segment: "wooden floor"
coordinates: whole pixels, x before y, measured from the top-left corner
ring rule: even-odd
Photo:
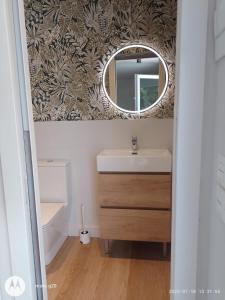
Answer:
[[[101,252],[100,247],[100,242],[96,239],[92,239],[91,244],[82,246],[77,238],[68,238],[59,253],[47,268],[47,278],[48,284],[56,284],[57,287],[48,290],[49,300],[168,300],[170,269],[170,263],[168,259],[164,260],[160,259],[161,251],[161,245],[145,243],[134,244],[130,242],[117,242],[112,245],[112,257],[104,257]]]

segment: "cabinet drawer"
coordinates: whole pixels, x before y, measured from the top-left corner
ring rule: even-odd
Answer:
[[[171,234],[171,211],[144,210],[128,209],[114,209],[100,208],[100,218],[101,238],[106,239],[125,240],[148,241],[169,242]]]
[[[171,206],[171,174],[109,174],[103,173],[98,175],[98,197],[101,207],[111,207],[144,208],[156,208],[169,209]]]

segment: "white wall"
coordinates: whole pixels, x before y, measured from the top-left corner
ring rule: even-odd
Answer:
[[[96,199],[96,156],[102,149],[113,148],[125,148],[130,147],[130,140],[132,135],[137,135],[139,146],[145,148],[149,147],[154,148],[165,148],[172,149],[173,129],[173,119],[147,119],[145,120],[112,120],[100,121],[52,122],[36,122],[35,125],[37,152],[38,159],[67,159],[71,161],[72,167],[72,204],[70,220],[70,235],[77,235],[80,222],[80,203],[84,202],[87,209],[86,213],[88,226],[94,235],[98,234],[97,206]]]

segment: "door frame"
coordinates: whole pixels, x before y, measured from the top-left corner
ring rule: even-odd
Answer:
[[[200,185],[201,181],[202,132],[205,85],[205,74],[208,18],[208,0],[178,0],[177,44],[176,65],[176,83],[174,123],[173,164],[172,221],[171,264],[171,293],[171,300],[180,300],[183,295],[184,299],[192,300],[196,299],[197,290],[197,268],[199,217]],[[188,294],[182,294],[183,289]]]
[[[43,300],[47,299],[46,279],[42,230],[39,220],[40,213],[38,175],[33,120],[28,58],[27,52],[23,1],[17,0],[3,0],[1,3],[0,18],[0,28],[1,44],[5,46],[1,48],[0,62],[1,68],[0,77],[2,105],[0,112],[0,118],[1,122],[0,131],[0,151],[2,180],[4,193],[3,198],[5,224],[6,228],[5,239],[8,240],[8,253],[3,253],[9,257],[7,264],[8,265],[7,272],[1,273],[1,294],[4,299],[11,299],[6,293],[4,289],[4,282],[8,277],[9,273],[13,276],[19,276],[25,281],[26,287],[24,294],[20,296],[21,300],[29,299],[34,300],[38,298],[37,293]],[[29,186],[28,181],[34,186],[35,201],[37,220],[37,231],[39,247],[38,251],[40,255],[40,270],[42,286],[37,288],[37,285],[34,252],[33,233],[31,227],[31,223]],[[27,168],[25,137],[25,132],[30,141],[29,147],[32,152],[29,163],[32,169],[33,178],[30,180]]]

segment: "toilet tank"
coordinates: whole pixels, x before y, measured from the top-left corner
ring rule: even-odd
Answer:
[[[40,189],[40,202],[60,202],[68,204],[69,192],[69,179],[68,181],[69,175],[69,162],[64,160],[39,160],[38,163],[39,185]]]

